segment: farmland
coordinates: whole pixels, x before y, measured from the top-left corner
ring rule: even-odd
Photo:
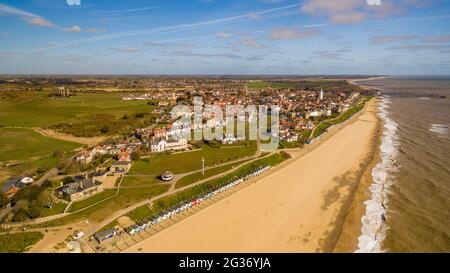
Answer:
[[[120,99],[121,93],[79,93],[75,96],[63,99],[59,98],[49,97],[49,93],[41,92],[28,92],[25,94],[15,94],[11,97],[6,98],[4,97],[0,98],[0,107],[2,110],[0,113],[0,124],[7,126],[32,127],[42,127],[54,125],[60,123],[68,123],[80,121],[78,120],[91,114],[111,114],[117,117],[132,113],[148,112],[153,108],[144,101],[131,101],[125,102]]]
[[[33,157],[39,157],[51,155],[55,150],[59,149],[64,151],[68,151],[82,146],[81,144],[59,140],[43,136],[31,129],[23,128],[0,128],[0,162],[12,160],[21,160]]]
[[[245,157],[254,155],[256,152],[256,142],[248,142],[246,146],[221,147],[213,148],[207,145],[203,145],[201,149],[189,152],[166,155],[165,154],[153,156],[149,158],[143,159],[135,163],[130,171],[130,174],[134,174],[159,175],[163,172],[168,170],[176,174],[189,172],[201,169],[203,156],[205,159],[205,164],[209,166],[236,160]]]

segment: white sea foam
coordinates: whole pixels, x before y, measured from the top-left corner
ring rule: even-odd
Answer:
[[[398,141],[397,132],[398,124],[389,118],[389,114],[388,109],[391,102],[389,98],[383,97],[379,106],[379,115],[384,123],[384,129],[382,138],[382,142],[380,146],[381,158],[381,162],[375,166],[372,172],[373,182],[369,188],[371,194],[371,198],[364,202],[366,209],[366,214],[361,218],[362,223],[361,234],[359,238],[357,253],[379,252],[383,252],[382,247],[382,243],[385,237],[388,227],[384,220],[388,208],[387,201],[387,190],[393,182],[393,178],[390,174],[398,169],[395,159],[398,152]]]
[[[443,135],[447,134],[449,130],[449,126],[448,126],[444,124],[431,124],[429,131],[439,134]]]

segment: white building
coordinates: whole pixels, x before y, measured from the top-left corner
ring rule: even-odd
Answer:
[[[150,145],[151,152],[158,152],[173,151],[177,151],[187,149],[187,140],[185,139],[181,139],[179,140],[159,140],[151,142]]]

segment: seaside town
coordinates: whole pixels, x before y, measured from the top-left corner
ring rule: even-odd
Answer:
[[[73,135],[73,139],[92,139],[104,135],[98,142],[77,147],[71,151],[54,150],[52,157],[58,158],[56,165],[38,172],[23,171],[5,181],[2,186],[2,228],[8,229],[22,227],[25,231],[28,226],[46,226],[76,215],[107,202],[129,187],[152,187],[170,185],[169,191],[163,194],[176,193],[185,176],[195,170],[200,177],[183,186],[189,191],[197,185],[214,184],[210,188],[193,193],[179,202],[134,221],[129,219],[120,224],[113,220],[114,227],[78,228],[70,234],[68,244],[57,247],[56,251],[82,252],[88,249],[98,252],[120,251],[120,238],[124,233],[134,237],[151,227],[167,222],[166,220],[229,190],[252,178],[261,174],[290,157],[284,150],[299,149],[310,144],[335,125],[345,121],[360,110],[366,100],[373,92],[348,83],[344,80],[329,80],[261,79],[233,78],[155,79],[58,79],[2,79],[2,85],[14,85],[18,90],[12,99],[24,99],[25,94],[48,94],[46,99],[61,105],[91,95],[106,97],[111,94],[104,91],[115,88],[113,102],[125,107],[137,103],[148,108],[147,112],[127,113],[119,119],[127,126],[107,130],[102,129],[93,136],[83,132],[99,119],[93,118],[85,123],[61,123],[41,128],[37,132],[60,137]],[[276,107],[279,111],[279,151],[261,151],[259,140],[250,140],[248,136],[227,132],[211,141],[190,139],[197,130],[224,128],[233,120],[227,120],[227,107],[232,105],[247,106],[267,105],[268,113]],[[170,114],[174,106],[192,106],[200,97],[202,110],[209,106],[219,107],[225,115],[221,118],[202,112],[201,124],[185,123]],[[176,170],[172,157],[183,158],[180,163],[196,153],[203,154],[194,167],[182,172]],[[151,174],[136,170],[142,165],[151,170],[154,159],[171,162]],[[258,116],[248,112],[246,116],[237,116],[237,122],[247,124],[257,121]],[[231,170],[221,167],[233,164],[241,167],[233,176],[227,177]],[[134,185],[128,181],[140,177],[145,181]],[[246,154],[235,156],[240,147],[246,147]],[[229,159],[223,158],[222,150],[230,152]],[[192,108],[182,115],[195,116]],[[212,154],[205,164],[206,152],[210,150]],[[131,200],[130,204],[137,210],[142,209]],[[33,89],[23,89],[29,84],[33,84]],[[279,163],[267,163],[282,158]],[[153,197],[144,202],[154,203]],[[120,134],[111,134],[116,129]],[[86,103],[85,99],[81,99],[82,105]],[[285,154],[278,159],[280,152]]]

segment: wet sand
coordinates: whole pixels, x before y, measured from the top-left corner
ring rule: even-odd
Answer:
[[[321,144],[305,153],[299,153],[291,163],[262,178],[256,183],[228,197],[134,246],[126,250],[126,252],[327,252],[332,251],[341,233],[343,224],[362,176],[373,156],[373,141],[379,121],[376,115],[376,101],[372,100],[363,111],[361,115],[357,116],[345,126],[332,129],[337,131],[324,135]],[[326,137],[331,133],[332,137]]]

